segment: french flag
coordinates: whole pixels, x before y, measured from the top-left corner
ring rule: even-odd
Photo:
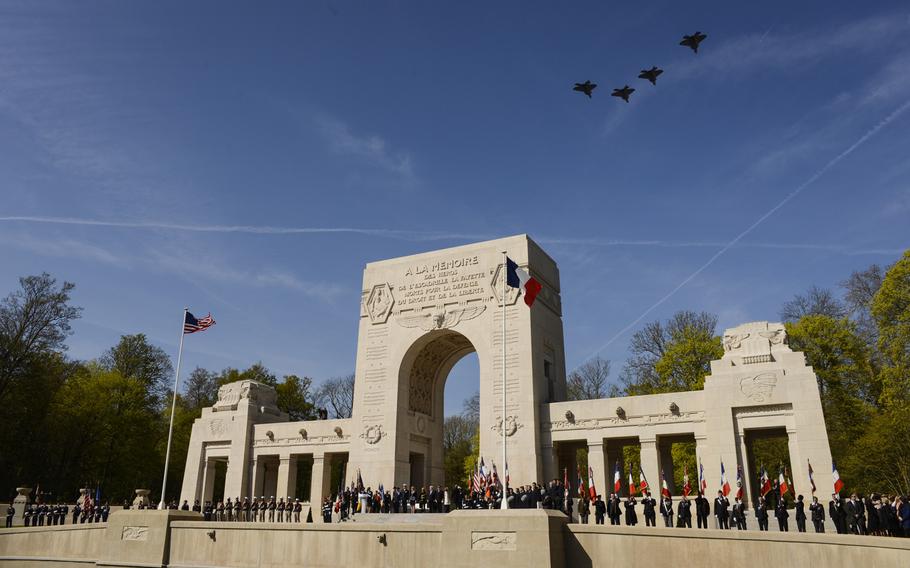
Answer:
[[[615,466],[614,477],[614,493],[619,494],[621,486],[621,476],[620,471],[619,462],[618,459]]]
[[[519,266],[507,256],[506,261],[506,267],[507,283],[510,287],[524,290],[524,302],[530,307],[534,302],[537,296],[542,289],[542,285],[524,270],[518,267]]]
[[[729,483],[726,478],[724,465],[721,460],[721,478],[722,492],[724,496],[729,495],[730,491],[730,487]]]
[[[649,486],[643,471],[639,463],[639,480],[640,478],[638,489],[643,495],[646,489],[647,490]]]
[[[832,459],[832,477],[834,485],[834,489],[837,494],[844,488],[844,483],[841,479],[835,464]]]
[[[670,490],[669,490],[665,475],[663,470],[661,470],[661,493],[663,497],[670,498],[671,496]]]

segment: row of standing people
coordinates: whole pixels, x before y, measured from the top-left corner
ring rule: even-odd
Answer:
[[[66,524],[69,517],[70,506],[63,503],[52,504],[42,503],[30,503],[24,506],[23,517],[24,526],[53,526]],[[110,513],[110,507],[106,501],[102,504],[95,503],[84,506],[77,503],[72,509],[72,524],[106,522]],[[7,509],[6,528],[12,527],[13,521],[17,511],[14,504],[10,504]]]

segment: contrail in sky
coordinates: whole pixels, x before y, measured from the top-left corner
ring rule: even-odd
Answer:
[[[771,216],[835,166],[896,119],[910,107],[910,99],[883,119],[847,148],[828,162],[778,203],[733,239],[726,244],[697,269],[625,327],[615,334],[604,344],[585,359],[582,363],[596,356],[620,337],[637,325],[654,310],[659,307],[710,266],[720,257]]]
[[[231,233],[273,235],[351,234],[417,241],[454,240],[462,239],[474,241],[494,239],[501,235],[436,231],[401,230],[397,229],[342,227],[295,227],[240,225],[193,225],[148,221],[112,221],[82,218],[34,216],[0,216],[0,222],[14,222],[152,230],[164,230],[206,233]],[[725,242],[711,241],[682,241],[663,240],[555,237],[544,236],[534,239],[543,244],[600,247],[709,248],[724,246]],[[753,248],[827,251],[843,254],[877,254],[888,255],[899,254],[903,249],[873,248],[866,249],[840,245],[801,243],[766,243],[742,243],[738,246]]]

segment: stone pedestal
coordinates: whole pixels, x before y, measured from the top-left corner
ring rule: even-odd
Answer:
[[[112,513],[109,519],[100,558],[97,564],[107,566],[165,566],[168,562],[170,531],[170,522],[179,520],[194,521],[202,520],[202,515],[196,512],[175,510],[123,510]]]
[[[30,501],[29,496],[33,488],[23,487],[17,487],[17,496],[14,498],[13,505],[16,511],[13,519],[13,526],[24,526],[24,514],[26,506]]]
[[[474,568],[478,566],[527,566],[560,568],[564,566],[565,553],[563,539],[563,531],[568,519],[561,512],[541,509],[532,510],[518,509],[505,511],[492,510],[486,511],[454,511],[444,516],[442,541],[445,545],[445,553],[440,555],[440,565],[444,568]]]
[[[149,497],[150,491],[149,489],[135,489],[136,496],[132,503],[133,508],[139,509],[140,505],[143,505],[147,508],[149,508],[151,504]]]

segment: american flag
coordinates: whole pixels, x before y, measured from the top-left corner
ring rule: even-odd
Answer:
[[[216,323],[210,313],[204,317],[198,319],[191,313],[187,311],[185,314],[184,328],[184,334],[188,334],[202,331],[210,327]]]

